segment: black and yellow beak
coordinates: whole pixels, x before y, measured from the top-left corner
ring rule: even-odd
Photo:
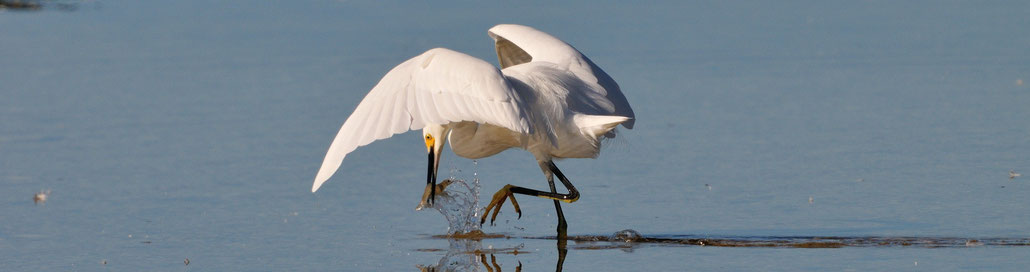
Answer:
[[[429,196],[425,201],[431,206],[433,205],[435,198],[436,180],[437,176],[438,162],[438,157],[435,153],[434,145],[435,141],[434,137],[430,135],[426,135],[425,140],[428,152],[427,188],[429,191]]]

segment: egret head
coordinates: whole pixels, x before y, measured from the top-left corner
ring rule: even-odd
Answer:
[[[448,128],[442,125],[430,124],[423,129],[423,138],[426,145],[428,156],[428,166],[427,189],[430,193],[426,202],[432,205],[435,195],[436,178],[438,170],[441,153],[447,140],[447,134],[450,132]]]

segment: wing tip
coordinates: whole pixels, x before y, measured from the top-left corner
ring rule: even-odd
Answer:
[[[631,117],[627,117],[630,119],[620,124],[622,125],[622,126],[628,129],[633,129],[635,122],[635,118]]]
[[[312,185],[311,192],[314,193],[332,176],[336,169],[333,169],[333,171],[319,171]]]
[[[576,115],[574,121],[581,131],[588,135],[595,137],[606,134],[617,126],[621,124],[625,126],[626,122],[633,120],[633,117],[621,116],[595,115]]]
[[[312,193],[315,193],[321,186],[327,180],[322,180],[316,179],[313,184],[311,190]]]

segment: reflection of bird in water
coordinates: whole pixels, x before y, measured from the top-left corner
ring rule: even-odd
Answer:
[[[517,247],[496,249],[490,248],[483,248],[481,239],[448,239],[449,246],[445,255],[434,265],[415,265],[422,271],[483,271],[481,267],[490,272],[500,272],[504,271],[498,262],[496,255],[504,255],[517,256],[520,252],[521,245]],[[521,271],[522,263],[516,259],[518,264],[514,269],[515,272]]]
[[[492,223],[505,199],[511,199],[516,212],[521,213],[513,194],[531,195],[554,200],[559,221],[558,232],[563,237],[567,226],[558,201],[573,202],[579,199],[578,191],[556,166],[552,160],[563,158],[595,158],[599,153],[602,139],[616,137],[615,128],[619,124],[632,129],[634,114],[616,82],[590,60],[570,45],[548,34],[529,27],[517,25],[497,25],[487,32],[494,40],[502,71],[482,60],[454,51],[441,48],[433,49],[402,63],[387,73],[362,101],[344,123],[329,149],[312,187],[314,193],[339,167],[346,154],[360,146],[410,130],[422,129],[428,154],[427,201],[433,203],[437,171],[442,150],[448,140],[455,154],[472,159],[488,157],[510,148],[523,148],[534,155],[550,186],[549,192],[508,185],[496,192],[481,219],[482,224],[493,208]],[[568,190],[567,194],[557,193],[553,179],[555,175]]]

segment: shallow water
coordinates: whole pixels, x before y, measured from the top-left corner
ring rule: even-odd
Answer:
[[[0,271],[209,271],[298,270],[399,271],[435,267],[445,270],[542,271],[562,266],[566,271],[797,270],[1023,270],[1028,264],[1029,247],[1016,245],[1030,237],[1030,178],[1009,178],[1009,172],[1030,173],[1030,61],[1026,3],[979,3],[951,1],[807,3],[556,3],[545,2],[440,4],[379,1],[246,2],[210,1],[60,1],[75,9],[48,7],[33,11],[0,10],[0,253]],[[415,132],[379,141],[350,153],[337,174],[314,195],[308,189],[333,135],[361,98],[391,67],[432,47],[448,47],[493,62],[493,46],[485,31],[497,22],[530,24],[571,42],[617,80],[638,115],[636,127],[608,145],[597,160],[564,160],[556,163],[583,194],[579,202],[563,205],[572,239],[562,246],[553,237],[556,218],[552,202],[523,196],[521,220],[506,204],[495,224],[481,229],[500,238],[446,239],[450,223],[438,212],[413,210],[424,191],[425,151]],[[479,179],[483,196],[510,184],[542,189],[548,186],[528,153],[512,150],[474,163],[447,151],[440,169],[461,169],[458,179]],[[687,243],[590,241],[578,238],[607,237],[629,228],[644,238]],[[699,241],[764,245],[743,247],[694,246]],[[857,246],[798,248],[812,242],[853,243]],[[34,203],[35,193],[50,190],[46,203]]]

